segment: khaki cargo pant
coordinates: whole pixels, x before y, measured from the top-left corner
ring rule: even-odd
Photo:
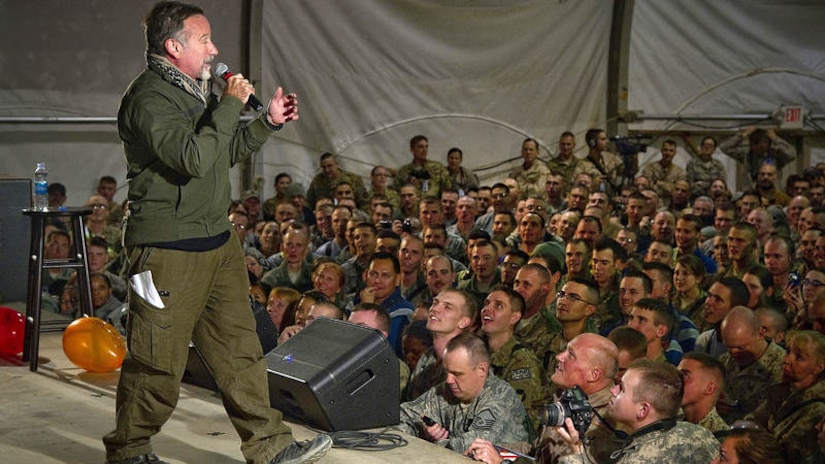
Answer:
[[[116,401],[116,430],[104,437],[108,461],[120,460],[151,452],[150,438],[157,433],[173,412],[178,401],[180,384],[187,360],[190,340],[199,348],[217,383],[226,410],[242,442],[241,449],[248,463],[266,463],[293,440],[290,429],[282,421],[282,414],[269,406],[268,385],[265,360],[255,328],[255,320],[248,301],[248,280],[240,244],[233,234],[222,247],[206,252],[190,252],[149,247],[135,247],[129,250],[131,266],[130,276],[150,269],[165,308],[159,309],[136,295],[130,286],[128,340],[129,352],[122,366]]]

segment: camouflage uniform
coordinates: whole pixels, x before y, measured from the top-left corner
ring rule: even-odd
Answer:
[[[585,434],[587,459],[593,463],[610,463],[610,454],[621,448],[622,442],[610,428],[616,426],[611,420],[609,427],[594,416],[590,426]],[[535,451],[536,462],[547,463],[557,462],[560,457],[571,453],[570,447],[553,426],[544,426],[535,444]],[[590,395],[588,399],[594,410],[603,418],[607,418],[608,404],[611,398],[610,386]],[[516,463],[527,462],[516,459]]]
[[[322,173],[317,174],[310,183],[306,196],[307,204],[313,210],[316,202],[319,198],[333,198],[336,186],[339,182],[346,181],[352,186],[355,201],[359,208],[369,204],[368,195],[361,177],[348,171],[340,170],[340,174],[338,177],[331,179],[327,177]]]
[[[423,274],[419,272],[416,277],[416,281],[412,285],[408,287],[404,287],[402,282],[401,288],[401,292],[405,299],[412,302],[413,299],[423,292],[424,294],[428,294],[429,290],[426,283],[426,279]]]
[[[379,193],[387,197],[387,201],[392,207],[394,212],[400,209],[401,205],[400,195],[397,191],[390,188],[385,188],[383,192]],[[375,192],[371,192],[369,195],[370,200],[375,193]]]
[[[611,330],[621,324],[622,318],[619,302],[618,288],[607,294],[601,303],[597,307],[596,312],[590,317],[594,326],[598,332],[606,337]]]
[[[440,193],[441,191],[452,187],[452,179],[446,167],[442,164],[436,161],[426,160],[423,167],[419,167],[412,163],[407,164],[403,166],[398,170],[393,186],[394,189],[400,192],[401,187],[408,183],[413,172],[429,172],[430,178],[426,180],[427,191],[423,191],[425,180],[419,180],[418,185],[419,198],[423,198],[427,196],[435,197],[440,199]]]
[[[700,333],[711,328],[711,326],[706,323],[704,317],[704,303],[708,294],[702,289],[698,298],[694,301],[690,303],[682,310],[682,299],[678,296],[674,297],[672,306],[677,309],[681,315],[686,316],[693,322],[699,332]]]
[[[550,171],[545,163],[537,159],[530,168],[525,170],[523,165],[510,172],[509,177],[515,179],[521,188],[521,197],[526,198],[534,196],[541,198],[546,198],[546,192],[545,185],[547,177]]]
[[[612,189],[616,189],[620,186],[624,173],[624,162],[618,155],[608,152],[602,152],[602,158],[601,171],[596,164],[589,156],[579,161],[573,172],[573,177],[569,180],[572,182],[579,173],[588,173],[594,179],[594,184],[598,184],[598,178],[604,175],[607,176],[609,188],[608,195],[613,193]]]
[[[300,274],[297,281],[293,282],[290,277],[285,259],[280,265],[264,274],[260,281],[271,288],[280,287],[288,287],[296,290],[301,293],[312,289],[313,285],[311,273],[311,264],[306,260],[302,262]]]
[[[750,152],[750,143],[749,138],[739,133],[731,137],[722,141],[719,145],[720,150],[727,155],[739,162],[746,164],[747,174],[748,180],[752,182],[756,177],[761,166],[766,160],[771,159],[776,166],[778,171],[795,159],[796,155],[795,149],[786,141],[780,138],[771,142],[769,153],[762,157],[758,158],[754,157]]]
[[[545,366],[548,364],[547,359],[555,354],[551,352],[550,342],[555,334],[560,333],[562,329],[561,323],[555,317],[555,310],[554,303],[552,309],[544,308],[536,314],[529,318],[523,319],[517,324],[514,335],[519,342],[531,348],[539,361]]]
[[[724,420],[718,413],[715,407],[710,410],[706,416],[697,424],[705,428],[713,433],[729,430],[730,428],[728,424]]]
[[[453,185],[455,189],[460,191],[460,196],[464,196],[470,188],[478,188],[480,184],[478,176],[470,169],[460,166],[456,173],[450,173]],[[464,193],[461,194],[462,189]]]
[[[732,423],[756,409],[763,400],[765,389],[782,381],[782,363],[786,352],[783,348],[771,341],[765,351],[760,358],[744,368],[740,368],[727,352],[719,358],[725,366],[726,375],[725,386],[725,394],[730,400],[739,400],[739,406],[723,416],[727,423]]]
[[[364,273],[367,269],[368,263],[363,263],[355,256],[350,258],[341,265],[342,270],[345,275],[345,285],[343,291],[344,295],[353,295],[357,294],[364,289],[365,283],[363,277]]]
[[[661,162],[657,161],[646,165],[642,171],[641,175],[648,178],[661,197],[670,197],[674,183],[679,180],[686,180],[687,176],[685,170],[678,165],[672,164],[666,171]]]
[[[423,425],[421,417],[426,415],[450,432],[449,438],[434,443],[462,454],[477,437],[502,445],[529,440],[528,430],[529,422],[526,412],[515,391],[509,384],[490,373],[487,378],[479,395],[469,404],[462,403],[454,398],[448,386],[443,382],[427,391],[416,400],[401,404],[400,423],[398,427],[402,432],[416,436]]]
[[[557,175],[561,174],[567,183],[568,188],[573,179],[573,173],[580,161],[576,156],[572,156],[570,160],[566,161],[562,160],[558,157],[553,158],[547,162],[547,166],[552,173]]]
[[[398,358],[399,364],[399,372],[400,388],[399,397],[402,398],[408,384],[411,375],[410,370],[407,364],[402,360]]]
[[[475,298],[479,308],[482,308],[487,297],[492,288],[501,283],[501,278],[500,269],[497,269],[495,277],[488,288],[482,288],[473,276],[467,280],[458,280],[457,288],[465,291]]]
[[[456,261],[466,265],[470,263],[466,254],[466,242],[462,236],[454,233],[447,232],[447,240],[445,247],[444,254]]]
[[[687,163],[686,170],[686,176],[688,181],[692,187],[692,195],[697,196],[704,195],[708,195],[712,182],[716,179],[725,177],[725,168],[721,161],[712,158],[708,161],[703,161],[697,158],[693,158]]]
[[[645,464],[654,463],[687,464],[708,463],[719,455],[719,442],[710,431],[697,425],[677,420],[671,428],[669,421],[662,421],[647,426],[641,435],[634,434],[629,436],[623,448],[612,454],[616,464]],[[578,464],[582,462],[581,455],[563,456],[558,462],[564,464]],[[659,430],[650,430],[651,426],[664,425]]]
[[[435,355],[434,349],[430,346],[421,356],[417,364],[410,377],[403,399],[407,401],[415,400],[432,387],[433,387],[446,381],[446,374],[443,370],[440,362]]]
[[[796,390],[786,383],[777,384],[769,388],[765,392],[766,399],[753,414],[747,417],[766,427],[774,434],[783,446],[787,463],[799,462],[805,457],[811,455],[818,449],[816,425],[825,415],[825,379],[820,378],[817,382],[803,390]],[[801,407],[801,403],[812,400],[812,402]]]
[[[544,404],[545,400],[543,385],[545,374],[543,367],[530,348],[517,342],[515,336],[511,336],[505,344],[495,352],[491,354],[491,371],[499,378],[504,380],[514,388],[526,410],[530,418],[534,430],[538,430],[538,423],[537,408]]]

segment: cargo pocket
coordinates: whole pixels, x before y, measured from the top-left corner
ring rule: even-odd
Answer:
[[[169,307],[159,309],[153,306],[133,292],[130,292],[130,313],[128,321],[129,326],[127,343],[131,357],[153,368],[166,373],[172,373],[172,353],[173,341],[172,318]]]

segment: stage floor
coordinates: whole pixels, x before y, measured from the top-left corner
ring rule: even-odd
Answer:
[[[62,332],[41,334],[40,365],[38,372],[32,372],[17,358],[0,359],[0,462],[20,464],[89,463],[105,463],[105,456],[101,437],[114,428],[114,401],[119,372],[100,374],[88,373],[72,365],[62,352]],[[239,449],[239,439],[227,418],[217,393],[184,383],[176,412],[153,441],[155,452],[168,462],[193,464],[244,463],[243,457]],[[373,452],[347,450],[334,448],[320,463],[409,463],[413,462],[442,463],[468,463],[473,461],[458,454],[406,435],[409,445],[389,451]],[[301,440],[313,437],[317,432],[296,424],[291,424],[295,438]]]

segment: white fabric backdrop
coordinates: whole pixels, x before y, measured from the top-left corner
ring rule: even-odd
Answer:
[[[733,0],[724,2],[709,0],[673,1],[635,0],[630,52],[628,109],[653,114],[731,114],[772,113],[782,104],[801,105],[812,113],[825,114],[825,48],[822,44],[821,32],[825,14],[825,2],[814,0],[779,1],[773,0]],[[692,125],[667,121],[651,121],[632,125],[631,129],[681,132],[685,130],[704,132],[702,127],[732,127],[732,122],[695,121]],[[717,157],[726,165],[729,185],[734,185],[736,162],[718,151]],[[822,147],[811,149],[812,164],[825,159]],[[653,150],[639,158],[642,163],[660,159],[658,151]],[[675,163],[684,166],[690,158],[681,146]],[[794,164],[785,169],[786,174],[798,170]]]
[[[612,4],[599,0],[552,2],[547,0],[462,2],[427,0],[345,1],[312,0],[297,2],[264,2],[263,87],[270,90],[280,83],[299,94],[302,120],[282,136],[289,142],[269,147],[263,162],[268,184],[285,162],[302,170],[305,184],[318,168],[318,155],[327,150],[341,155],[343,167],[366,176],[375,164],[399,166],[410,161],[408,140],[419,132],[429,136],[431,158],[445,163],[447,150],[456,145],[465,152],[465,165],[475,169],[519,156],[521,141],[529,136],[554,147],[562,130],[581,132],[605,119],[606,64]],[[503,178],[510,164],[481,172],[482,178]]]

